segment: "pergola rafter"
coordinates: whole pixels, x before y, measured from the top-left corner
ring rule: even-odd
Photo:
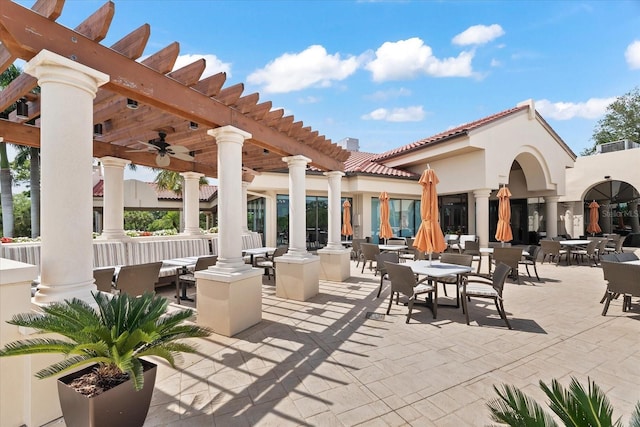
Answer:
[[[230,124],[253,135],[245,143],[243,166],[258,171],[282,169],[286,166],[281,160],[282,156],[303,155],[311,159],[311,165],[322,170],[342,170],[349,153],[289,115],[285,117],[282,109],[273,110],[271,101],[259,103],[259,94],[255,93],[243,96],[244,85],[240,83],[225,88],[226,74],[220,73],[202,78],[206,64],[203,59],[173,71],[180,50],[178,42],[173,43],[139,62],[150,37],[150,25],[142,25],[109,47],[99,44],[106,37],[115,12],[115,4],[109,1],[72,30],[54,22],[62,12],[63,0],[38,0],[31,10],[10,1],[3,2],[3,11],[0,17],[0,71],[4,70],[18,58],[27,61],[45,49],[78,62],[109,75],[111,80],[100,88],[94,101],[94,124],[102,123],[103,134],[94,139],[94,156],[99,157],[107,155],[124,158],[141,165],[156,167],[154,153],[134,150],[143,148],[138,142],[156,138],[159,131],[166,132],[169,144],[187,146],[195,154],[193,163],[171,158],[170,170],[200,172],[213,177],[217,176],[217,146],[214,139],[206,134],[207,130]],[[18,118],[14,113],[7,119],[0,119],[0,134],[5,141],[35,147],[39,146],[39,95],[30,93],[37,83],[33,77],[23,74],[0,93],[0,109],[4,110],[21,98],[26,98],[29,104],[29,118]],[[128,97],[138,102],[138,110],[127,109]]]

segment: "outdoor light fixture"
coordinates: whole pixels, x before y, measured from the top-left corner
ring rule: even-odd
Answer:
[[[189,129],[192,130],[197,130],[198,128],[198,123],[191,121],[189,125]]]
[[[17,101],[16,106],[16,111],[17,117],[22,118],[28,118],[28,105],[25,98],[21,98]]]
[[[162,153],[161,153],[156,156],[156,164],[160,167],[165,167],[169,166],[170,162],[170,157]]]
[[[127,108],[134,110],[138,108],[138,102],[132,99],[127,98]]]
[[[102,136],[103,134],[103,125],[100,123],[94,125],[94,136]]]
[[[605,178],[603,179],[608,179],[606,180],[611,179],[611,176],[607,175],[603,177]]]
[[[9,118],[9,114],[5,111],[1,112],[0,113],[0,119],[7,119]]]
[[[263,149],[263,155],[265,155],[265,156],[269,154],[270,153],[268,149]]]

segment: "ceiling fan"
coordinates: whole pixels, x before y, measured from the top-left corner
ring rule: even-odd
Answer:
[[[165,140],[166,136],[166,132],[158,132],[159,138],[150,140],[148,142],[142,141],[137,141],[140,143],[149,147],[145,150],[130,150],[127,152],[141,152],[139,151],[153,152],[157,153],[155,161],[159,167],[167,167],[170,163],[170,157],[174,157],[181,160],[188,161],[193,161],[194,159],[193,153],[186,147],[178,145],[171,145]]]

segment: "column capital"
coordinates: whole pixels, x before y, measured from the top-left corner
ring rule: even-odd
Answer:
[[[242,144],[245,140],[251,138],[252,136],[251,134],[245,131],[230,125],[208,130],[207,134],[215,138],[218,143],[220,140],[224,140],[226,142],[234,142]]]
[[[329,179],[334,178],[340,178],[346,175],[345,174],[345,173],[341,171],[330,171],[328,172],[324,172],[323,175],[327,176]]]
[[[305,166],[312,161],[311,160],[311,159],[302,155],[295,155],[293,156],[283,157],[282,160],[287,163],[289,167],[296,166]]]
[[[186,179],[190,179],[199,180],[200,178],[205,176],[205,175],[201,173],[186,171],[188,172],[182,172],[178,174],[180,175]]]
[[[132,162],[129,160],[118,158],[116,157],[107,156],[99,158],[100,161],[103,166],[112,167],[121,167],[123,168]]]
[[[551,195],[553,196],[544,196],[544,199],[546,203],[551,203],[556,202],[557,204],[558,200],[559,202],[560,196],[556,195]]]
[[[46,82],[54,82],[63,83],[87,91],[94,97],[98,87],[103,85],[110,80],[109,75],[106,74],[47,50],[42,50],[25,65],[24,72],[37,78],[40,86]]]
[[[479,198],[483,197],[488,198],[490,195],[492,190],[489,188],[479,188],[481,189],[477,189],[473,190],[473,194],[475,198]]]

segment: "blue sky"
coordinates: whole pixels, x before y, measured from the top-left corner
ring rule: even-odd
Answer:
[[[227,86],[243,81],[246,94],[259,92],[261,102],[268,100],[335,142],[346,137],[359,138],[362,151],[381,152],[515,106],[519,102],[532,98],[538,110],[577,155],[592,143],[593,128],[609,103],[640,84],[640,1],[225,1],[115,0],[116,12],[105,45],[110,45],[145,22],[152,26],[146,56],[177,40],[181,45],[180,67],[204,55],[208,65],[206,74],[227,71]],[[68,0],[58,23],[74,28],[103,2]],[[28,6],[33,2],[19,2]]]

